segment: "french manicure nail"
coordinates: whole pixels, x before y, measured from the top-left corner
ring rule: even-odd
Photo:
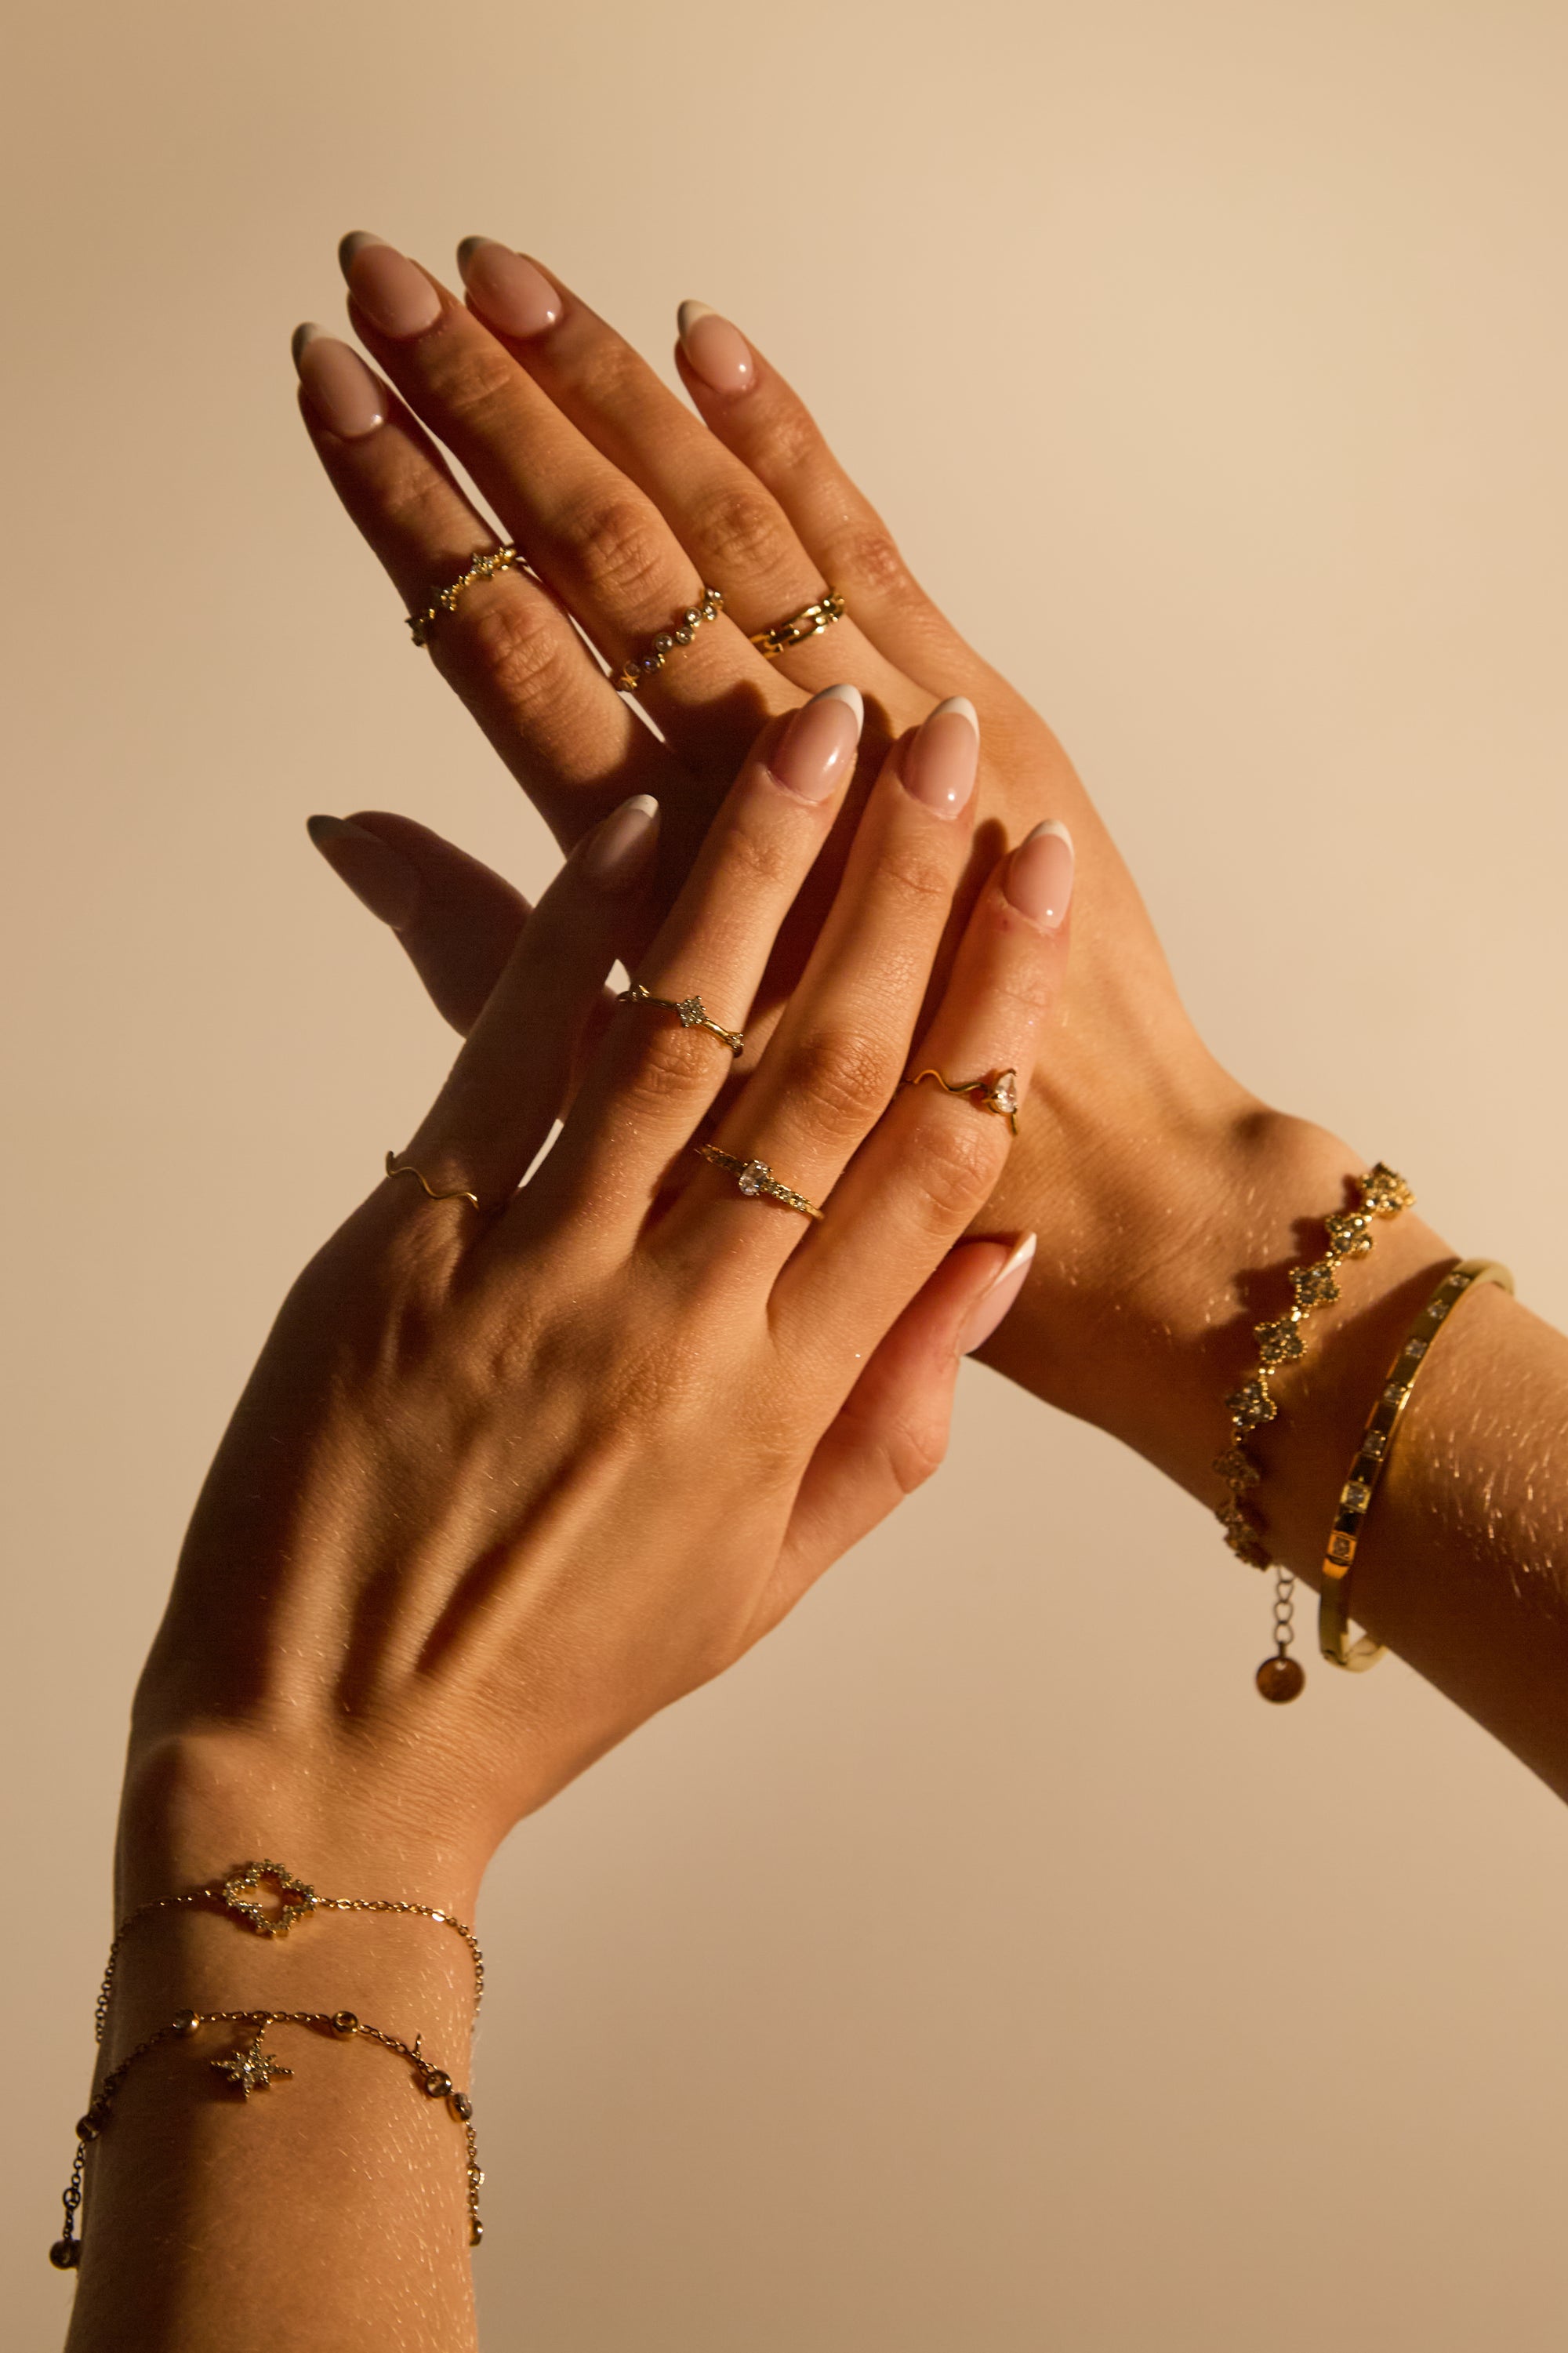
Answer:
[[[419,878],[409,862],[369,829],[330,815],[315,815],[307,819],[307,830],[314,845],[343,881],[373,913],[395,930],[403,930],[413,918],[422,894]]]
[[[702,302],[689,300],[680,304],[677,319],[681,347],[694,372],[714,391],[732,396],[749,390],[755,380],[755,361],[745,339],[735,326]]]
[[[1004,895],[1016,910],[1047,932],[1058,931],[1065,918],[1072,897],[1075,873],[1075,851],[1068,827],[1052,818],[1037,825],[1009,859],[1003,876]]]
[[[646,871],[658,835],[658,804],[653,797],[644,794],[630,797],[606,817],[586,841],[581,855],[581,870],[584,879],[602,892],[617,892],[628,889]]]
[[[500,332],[515,340],[527,340],[557,325],[563,312],[563,301],[557,290],[532,263],[497,240],[469,237],[458,248],[459,272],[479,313]]]
[[[339,245],[340,260],[356,308],[384,334],[394,340],[408,340],[427,331],[441,314],[441,296],[423,272],[394,248],[366,231],[353,231]]]
[[[784,787],[805,802],[816,804],[828,797],[854,764],[863,723],[863,699],[854,686],[841,685],[824,690],[795,713],[770,764],[771,773]]]
[[[347,440],[361,438],[385,422],[386,406],[383,388],[352,347],[308,322],[296,329],[291,346],[300,382],[310,407],[325,429]]]
[[[1037,1236],[1033,1232],[1021,1239],[989,1288],[973,1306],[959,1333],[956,1353],[962,1356],[973,1351],[994,1334],[1016,1302],[1031,1269],[1037,1247]]]
[[[911,796],[942,818],[954,818],[969,802],[976,780],[979,744],[979,721],[973,703],[965,697],[955,697],[938,704],[904,751],[902,767],[903,783]]]

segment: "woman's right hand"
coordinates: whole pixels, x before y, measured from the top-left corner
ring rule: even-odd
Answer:
[[[940,1459],[959,1357],[1010,1305],[1028,1263],[1016,1234],[955,1246],[994,1188],[1008,1153],[1008,1121],[930,1084],[900,1086],[909,1053],[958,1079],[1015,1067],[1025,1088],[1064,963],[1067,845],[1048,829],[1000,861],[977,892],[949,974],[928,1006],[933,961],[970,857],[978,737],[968,706],[947,705],[899,744],[868,796],[835,899],[783,1020],[712,1134],[736,1165],[761,1161],[826,1214],[818,1223],[692,1156],[732,1065],[721,1039],[647,1003],[622,1003],[586,1060],[556,1143],[528,1175],[573,1087],[578,1041],[637,913],[655,835],[649,804],[627,805],[584,841],[531,917],[437,1102],[403,1155],[422,1175],[389,1175],[310,1265],[287,1302],[208,1477],[134,1710],[122,1853],[124,1906],[226,1868],[235,1852],[292,1852],[326,1873],[432,1889],[465,1905],[505,1831],[649,1715],[730,1664]],[[702,997],[715,1020],[743,1026],[779,928],[824,846],[854,772],[859,698],[836,689],[766,729],[705,839],[697,865],[637,968],[656,998]]]

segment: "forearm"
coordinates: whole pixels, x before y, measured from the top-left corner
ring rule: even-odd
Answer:
[[[1351,1595],[1355,1619],[1496,1736],[1563,1795],[1568,1786],[1568,1340],[1489,1285],[1464,1300],[1424,1363],[1360,1541]],[[1190,1166],[1178,1143],[1143,1177],[1124,1164],[1107,1176],[1103,1230],[1084,1236],[1082,1263],[1064,1265],[1069,1286],[1119,1230],[1128,1237],[1119,1288],[1097,1274],[1109,1297],[1095,1348],[1062,1361],[1062,1296],[1048,1265],[984,1354],[1012,1378],[1124,1438],[1212,1510],[1224,1494],[1212,1463],[1228,1440],[1224,1399],[1257,1361],[1251,1326],[1289,1307],[1289,1268],[1321,1250],[1323,1213],[1348,1204],[1345,1180],[1370,1164],[1327,1132],[1247,1107],[1232,1113],[1218,1098],[1209,1134],[1193,1133]],[[1412,1323],[1445,1269],[1463,1254],[1410,1211],[1377,1229],[1373,1250],[1342,1271],[1340,1302],[1310,1318],[1301,1363],[1271,1377],[1279,1416],[1248,1441],[1264,1474],[1253,1497],[1270,1552],[1316,1588],[1336,1505],[1369,1410]],[[1045,1203],[1026,1192],[1059,1179],[1046,1155],[1020,1157],[1009,1219],[1043,1221]],[[1473,1247],[1501,1252],[1500,1237],[1485,1235]]]
[[[293,2073],[245,2094],[212,2064],[251,2043],[252,2026],[230,2020],[164,2040],[128,2070],[89,2157],[70,2353],[262,2353],[262,2348],[403,2348],[459,2353],[476,2344],[469,2267],[467,2137],[450,2100],[427,2094],[418,2067],[370,2035],[279,2021],[261,2031],[261,2048]],[[258,1936],[219,1912],[154,1914],[123,1941],[94,2091],[126,2055],[184,2011],[350,2012],[446,2070],[468,2094],[475,1990],[471,1955],[449,1928],[418,1916],[319,1913],[283,1937]],[[311,1880],[321,1894],[411,1894],[440,1905],[471,1905],[474,1891],[409,1885],[409,1863],[363,1851],[342,1831],[276,1819],[258,1851],[256,1820],[240,1806],[200,1832],[157,1808],[129,1825],[121,1860],[127,1888],[116,1907],[205,1883],[260,1852]]]

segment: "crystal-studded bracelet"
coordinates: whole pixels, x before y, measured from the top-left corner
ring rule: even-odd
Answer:
[[[1339,1300],[1338,1270],[1345,1261],[1365,1256],[1373,1246],[1373,1219],[1391,1219],[1415,1204],[1415,1195],[1404,1179],[1381,1161],[1354,1181],[1360,1203],[1358,1209],[1331,1213],[1323,1220],[1328,1244],[1320,1258],[1289,1270],[1293,1303],[1285,1314],[1253,1326],[1258,1347],[1258,1366],[1224,1402],[1231,1420],[1231,1444],[1214,1464],[1228,1492],[1216,1514],[1225,1529],[1226,1542],[1240,1559],[1261,1570],[1275,1567],[1274,1631],[1275,1653],[1257,1670],[1256,1686],[1265,1699],[1277,1704],[1294,1700],[1305,1684],[1304,1670],[1289,1653],[1293,1633],[1294,1573],[1273,1559],[1245,1500],[1262,1474],[1246,1442],[1254,1430],[1274,1419],[1279,1409],[1269,1386],[1270,1375],[1299,1360],[1305,1354],[1300,1327],[1313,1313]]]
[[[256,2008],[200,2012],[184,2009],[134,2047],[105,2077],[77,2126],[77,2148],[68,2186],[62,2194],[63,2234],[49,2249],[50,2261],[58,2270],[75,2269],[80,2262],[81,2240],[77,2227],[88,2148],[105,2130],[125,2078],[139,2061],[168,2042],[194,2038],[207,2024],[240,2028],[237,2047],[208,2063],[223,2087],[246,2104],[253,2093],[268,2089],[275,2078],[293,2075],[263,2044],[274,2026],[298,2026],[344,2040],[361,2036],[410,2063],[416,2088],[427,2099],[442,2102],[464,2130],[466,2151],[466,2202],[469,2245],[479,2245],[484,2232],[478,2207],[482,2178],[469,2095],[458,2089],[449,2073],[424,2055],[421,2036],[411,2045],[346,2010],[334,2012]]]

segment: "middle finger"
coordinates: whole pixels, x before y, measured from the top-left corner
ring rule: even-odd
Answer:
[[[702,599],[706,585],[652,502],[584,438],[482,324],[413,262],[378,239],[356,231],[341,248],[355,328],[408,402],[469,473],[530,563],[573,612],[615,669],[645,659]],[[703,623],[642,686],[642,699],[677,747],[732,772],[763,720],[795,706],[801,698],[726,617]]]

